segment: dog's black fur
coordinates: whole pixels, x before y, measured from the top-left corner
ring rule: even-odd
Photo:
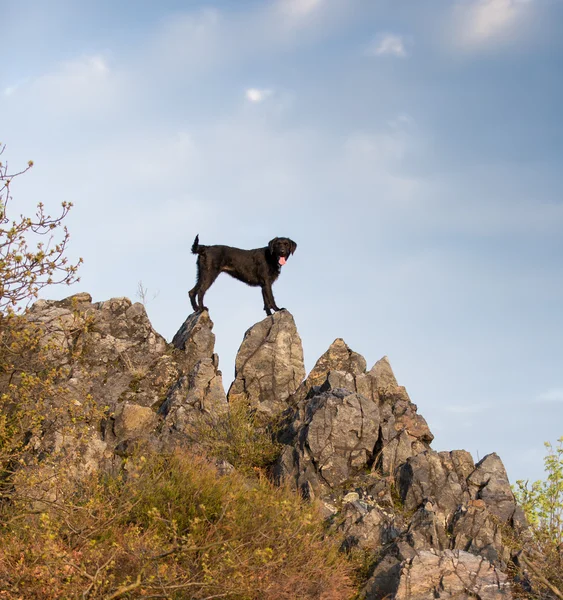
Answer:
[[[190,301],[195,312],[207,310],[203,303],[203,298],[206,292],[221,272],[225,272],[237,279],[251,286],[261,286],[264,303],[264,309],[269,316],[272,310],[277,311],[282,310],[276,306],[272,291],[272,285],[278,277],[281,269],[280,258],[286,259],[296,251],[297,244],[288,238],[275,238],[269,242],[268,246],[262,248],[247,250],[221,245],[204,246],[199,244],[199,235],[197,235],[192,246],[191,252],[198,255],[197,264],[198,271],[196,285],[189,293]]]

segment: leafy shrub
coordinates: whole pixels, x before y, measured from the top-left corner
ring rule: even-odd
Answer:
[[[517,502],[521,505],[531,526],[531,541],[525,545],[525,553],[522,558],[523,566],[527,568],[528,574],[534,584],[532,598],[563,598],[563,527],[563,436],[555,448],[549,443],[544,444],[549,452],[544,459],[546,479],[536,481],[530,485],[528,481],[518,480],[514,490]]]
[[[274,487],[263,477],[250,483],[238,473],[220,476],[209,462],[200,457],[177,452],[171,455],[148,454],[129,460],[126,474],[111,477],[91,474],[80,486],[68,489],[65,498],[27,514],[17,507],[5,507],[0,517],[0,597],[33,599],[66,598],[143,598],[147,597],[208,599],[221,597],[244,600],[268,600],[301,599],[338,600],[351,597],[350,568],[334,541],[325,536],[322,520],[312,505],[306,504],[289,490]]]
[[[63,201],[61,214],[57,217],[52,217],[46,213],[43,203],[38,203],[36,214],[32,217],[21,215],[13,219],[10,215],[12,200],[10,193],[10,186],[15,178],[25,173],[33,166],[33,162],[29,160],[27,167],[18,172],[11,172],[6,161],[0,160],[0,313],[5,313],[9,310],[15,309],[37,297],[39,291],[47,285],[58,284],[70,284],[78,280],[77,271],[82,259],[75,264],[69,264],[66,253],[70,235],[62,223],[73,205]],[[63,231],[58,240],[54,240],[54,235],[61,227]],[[0,143],[0,159],[4,153],[6,147]]]
[[[229,403],[229,410],[219,414],[211,415],[205,415],[195,420],[188,433],[189,437],[210,456],[229,462],[238,470],[247,475],[266,469],[275,462],[281,451],[281,445],[275,441],[275,434],[276,424],[272,422],[268,423],[261,422],[255,411],[243,401]]]

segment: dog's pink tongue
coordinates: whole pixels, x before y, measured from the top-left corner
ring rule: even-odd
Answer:
[[[287,260],[283,257],[280,257],[279,259],[279,263],[281,266],[285,265],[286,261]]]

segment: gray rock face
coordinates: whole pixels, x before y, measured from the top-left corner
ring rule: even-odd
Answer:
[[[421,551],[412,559],[403,564],[395,600],[433,600],[437,598],[454,598],[458,600],[468,600],[478,598],[482,600],[504,600],[512,598],[507,576],[499,571],[485,559],[466,552],[447,550],[443,552]]]
[[[270,417],[278,415],[288,407],[287,401],[296,390],[305,376],[302,345],[292,316],[288,311],[282,310],[258,323],[247,331],[236,358],[235,371],[235,378],[228,393],[229,402],[243,402],[256,408],[262,415]]]
[[[183,376],[173,385],[168,394],[166,400],[160,408],[159,413],[165,416],[165,424],[177,431],[185,431],[187,426],[191,424],[196,416],[202,413],[211,414],[218,414],[228,410],[227,398],[223,387],[221,374],[217,370],[212,360],[207,358],[199,361],[187,376]]]
[[[417,508],[427,499],[432,499],[446,516],[451,516],[460,504],[467,503],[472,497],[469,491],[464,473],[473,470],[473,461],[469,453],[463,451],[445,452],[439,453],[429,450],[408,459],[397,471],[397,484],[401,498],[407,510],[413,510]]]
[[[356,498],[346,501],[347,497],[343,498],[344,504],[338,516],[339,523],[338,528],[344,535],[344,547],[348,549],[357,547],[366,550],[378,551],[381,547],[390,544],[400,533],[400,525],[392,511],[382,508],[376,504],[362,501],[357,493],[355,493]]]
[[[116,298],[103,302],[93,303],[90,294],[81,293],[61,301],[37,301],[30,310],[27,319],[45,330],[44,342],[53,348],[52,361],[64,363],[68,375],[66,380],[61,382],[61,395],[76,399],[90,396],[97,407],[105,407],[106,418],[102,427],[102,439],[106,458],[116,447],[120,453],[135,441],[152,437],[151,443],[158,443],[156,428],[164,418],[164,431],[171,429],[180,430],[193,412],[210,412],[226,410],[227,404],[214,347],[213,324],[206,313],[190,315],[174,339],[174,345],[169,345],[152,327],[143,306],[126,298]],[[90,445],[97,444],[96,435],[92,433]],[[46,430],[44,439],[47,444],[52,437]]]
[[[381,439],[381,455],[378,464],[385,475],[393,475],[396,469],[409,458],[429,449],[433,436],[424,418],[418,414],[416,405],[412,403],[404,387],[391,385],[393,380],[388,362],[381,365],[381,361],[375,365],[373,370],[381,371],[380,380],[387,381],[386,386],[377,390],[381,409],[382,422]]]
[[[135,439],[142,437],[153,431],[157,423],[158,419],[154,411],[147,407],[125,402],[119,405],[115,412],[114,432],[118,442]]]
[[[216,368],[218,368],[218,359],[214,352],[215,336],[212,331],[213,324],[207,311],[199,313],[192,313],[186,320],[175,335],[172,341],[172,345],[179,350],[184,361],[184,372],[189,373],[195,366],[200,361],[204,359],[211,359],[214,363]]]
[[[399,386],[386,356],[366,372],[364,359],[337,338],[292,397],[294,408],[286,413],[285,427],[280,438],[285,445],[275,470],[276,476],[294,483],[304,496],[321,499],[331,520],[344,537],[343,547],[382,551],[373,573],[365,598],[410,597],[407,582],[424,576],[425,571],[438,574],[435,582],[430,576],[426,589],[421,583],[413,598],[453,597],[466,598],[479,593],[481,598],[507,597],[506,577],[500,573],[510,559],[510,550],[503,545],[500,523],[512,523],[519,519],[504,467],[496,454],[485,457],[477,466],[467,451],[435,452],[428,447],[434,436],[403,387]],[[490,583],[498,576],[494,593]],[[475,567],[474,579],[468,578]]]
[[[510,560],[510,552],[503,544],[502,533],[500,523],[487,509],[485,503],[481,500],[475,500],[459,507],[452,520],[450,530],[453,549],[461,549],[485,557],[492,563],[504,565]]]
[[[180,376],[169,389],[165,399],[158,411],[164,418],[164,437],[170,446],[170,436],[165,435],[169,432],[173,433],[172,440],[176,434],[191,433],[191,425],[202,415],[215,415],[228,411],[228,404],[222,381],[222,375],[218,368],[218,358],[214,351],[215,336],[212,331],[213,324],[207,311],[191,314],[174,337],[172,343],[177,350],[174,354],[182,367]]]
[[[291,424],[293,439],[293,443],[287,446],[278,464],[278,476],[282,478],[291,478],[309,497],[312,491],[316,494],[325,489],[335,488],[372,463],[379,430],[379,410],[376,404],[360,395],[338,388],[322,392],[299,404],[293,416]]]
[[[297,409],[288,416],[286,429],[280,440],[289,446],[284,451],[276,469],[278,477],[287,477],[296,482],[306,494],[319,492],[322,486],[335,487],[352,475],[353,469],[342,469],[342,463],[348,461],[339,449],[343,436],[352,436],[349,443],[357,443],[358,436],[349,425],[354,420],[363,424],[364,428],[360,436],[365,444],[374,444],[365,451],[370,456],[364,461],[363,470],[377,469],[383,476],[387,476],[410,457],[428,449],[433,437],[424,419],[420,416],[403,388],[398,386],[386,356],[378,362],[366,373],[366,362],[363,357],[350,349],[343,340],[337,339],[317,362],[308,377],[299,387],[291,399]],[[348,399],[354,396],[355,401],[347,405],[346,411],[348,423],[341,422],[343,415],[325,409],[329,392],[337,395],[348,394]],[[313,408],[322,410],[311,425],[306,416]],[[331,443],[327,444],[326,432],[330,432]],[[333,478],[329,469],[340,474]],[[327,462],[327,455],[334,456]],[[321,475],[321,464],[325,471]],[[317,424],[322,420],[322,428]],[[323,445],[323,451],[318,447]]]
[[[514,514],[516,508],[516,504],[504,466],[496,453],[493,453],[486,456],[477,464],[475,469],[471,475],[467,478],[468,483],[474,490],[476,498],[482,499],[489,511],[503,522],[508,522]]]
[[[33,323],[41,326],[45,332],[44,343],[55,344],[64,356],[67,368],[68,378],[64,386],[74,398],[85,398],[88,394],[99,404],[114,410],[121,401],[128,401],[152,407],[159,403],[167,388],[177,375],[178,369],[162,360],[168,346],[165,341],[152,327],[143,306],[126,298],[115,298],[104,302],[92,303],[90,295],[82,293],[60,301],[37,301],[28,312],[28,319]]]

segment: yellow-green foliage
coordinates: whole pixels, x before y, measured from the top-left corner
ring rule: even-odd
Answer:
[[[254,410],[245,403],[240,401],[230,403],[228,411],[217,415],[205,415],[195,421],[188,434],[197,445],[204,449],[207,454],[221,460],[226,460],[240,471],[246,474],[251,474],[257,469],[264,469],[271,465],[279,455],[281,447],[274,439],[275,423],[261,423]]]
[[[514,489],[517,502],[522,506],[531,525],[532,540],[526,544],[525,551],[532,563],[530,575],[537,585],[536,590],[533,596],[538,598],[549,597],[550,585],[556,587],[561,593],[563,586],[563,436],[555,448],[549,443],[544,444],[549,452],[544,459],[546,479],[537,481],[530,485],[528,481],[518,480]]]
[[[275,487],[261,477],[250,482],[238,473],[220,476],[209,462],[200,457],[177,452],[166,456],[150,454],[131,459],[127,466],[127,475],[112,477],[92,475],[60,501],[43,506],[39,512],[24,513],[20,506],[5,507],[0,517],[0,597],[34,599],[87,598],[229,598],[242,600],[337,599],[351,598],[350,567],[333,542],[325,537],[322,520],[312,505],[305,503],[289,490]]]
[[[43,287],[53,284],[70,284],[77,280],[77,271],[82,259],[74,265],[69,264],[66,252],[70,234],[62,224],[73,204],[63,201],[61,214],[54,218],[47,214],[42,203],[38,203],[36,213],[33,217],[19,216],[17,210],[11,211],[12,198],[9,191],[14,179],[29,170],[34,164],[29,160],[27,167],[18,172],[12,172],[3,158],[5,146],[0,143],[0,312],[4,313],[9,309],[15,309],[35,298]],[[59,238],[56,242],[53,236],[61,231]]]
[[[88,326],[88,320],[76,315],[73,323],[65,328],[57,328],[52,323],[48,331],[44,326],[31,323],[25,316],[9,313],[0,317],[0,497],[13,495],[13,475],[23,463],[29,467],[43,452],[50,450],[41,460],[44,467],[53,460],[60,464],[61,456],[54,456],[51,451],[56,439],[62,451],[65,439],[72,438],[74,448],[79,447],[81,438],[88,434],[88,426],[99,422],[100,414],[89,397],[75,398],[64,385],[69,373],[70,363],[78,357],[77,341],[83,328]],[[49,441],[43,438],[47,430],[50,436]]]

